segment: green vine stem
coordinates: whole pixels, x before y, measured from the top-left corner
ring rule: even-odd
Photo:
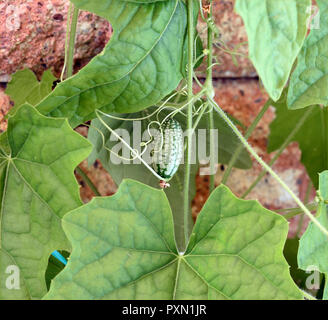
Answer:
[[[215,188],[215,164],[216,166],[214,158],[216,150],[215,150],[214,131],[214,126],[213,109],[209,112],[208,116],[208,120],[210,132],[210,179],[209,192],[212,193],[212,192]]]
[[[74,7],[74,6],[70,1],[70,3],[67,15],[67,27],[66,31],[65,50],[65,60],[60,79],[62,81],[67,78],[71,77],[73,74],[74,59],[74,55],[76,35],[77,26],[79,13],[79,9]],[[73,10],[73,14],[72,16],[72,12]]]
[[[64,65],[62,69],[60,80],[62,83],[64,80],[67,64],[68,56],[68,52],[70,33],[71,15],[73,4],[70,2],[67,14],[67,25],[66,29],[65,48],[65,56]]]
[[[288,208],[290,209],[286,209],[276,210],[277,213],[282,214],[283,214],[284,218],[287,220],[291,219],[296,216],[304,213],[304,211],[302,209],[298,208]],[[305,205],[309,211],[313,211],[317,210],[318,204],[316,203],[308,203],[310,204]]]
[[[188,89],[188,99],[189,103],[187,113],[187,128],[188,132],[187,143],[187,149],[185,163],[184,191],[184,232],[185,246],[187,245],[189,238],[190,198],[189,196],[190,180],[190,164],[192,156],[192,142],[193,114],[193,77],[194,55],[194,25],[193,10],[194,0],[188,0],[187,4],[188,8],[188,77],[187,81]]]
[[[75,7],[71,2],[70,4],[67,16],[67,29],[66,33],[65,54],[65,59],[64,66],[62,71],[61,80],[62,82],[66,71],[66,78],[73,76],[74,58],[75,44],[78,19],[79,13],[79,9]],[[81,177],[89,187],[96,196],[101,196],[99,191],[90,179],[80,167],[76,167],[76,171]],[[71,12],[73,8],[73,13]]]
[[[209,24],[212,19],[213,15],[213,5],[212,0],[210,2],[210,7],[207,18],[207,22],[208,26],[207,31],[207,74],[204,88],[205,87],[209,95],[214,98],[215,92],[214,94],[213,81],[213,30]],[[215,188],[215,173],[214,175],[215,169],[215,147],[214,134],[213,129],[214,131],[214,125],[213,108],[211,108],[208,115],[208,121],[210,133],[210,179],[209,192],[211,193]]]
[[[304,215],[303,213],[300,217],[298,224],[298,227],[296,233],[296,237],[300,238],[300,237],[302,230],[304,222]],[[312,182],[310,181],[309,181],[306,192],[304,200],[305,203],[308,203],[313,186]]]
[[[272,167],[286,148],[291,142],[292,140],[299,131],[312,112],[314,107],[310,107],[312,108],[308,108],[300,120],[290,133],[275,155],[269,163],[269,166]],[[245,198],[257,185],[263,178],[267,172],[266,170],[263,170],[259,175],[257,178],[251,185],[243,194],[240,198]]]
[[[66,77],[68,78],[72,76],[73,75],[74,57],[75,45],[76,35],[77,25],[79,13],[79,9],[75,7],[74,6],[73,12],[70,29],[69,47],[68,50],[67,66],[67,70]]]
[[[272,176],[290,195],[297,204],[304,212],[313,223],[328,237],[328,232],[325,227],[321,225],[321,224],[311,213],[299,198],[294,193],[284,181],[277,175],[275,171],[273,171],[271,167],[267,164],[262,159],[255,151],[250,145],[244,137],[226,114],[211,97],[207,97],[215,109],[223,119],[230,127],[240,140],[245,147],[261,166],[272,175]]]
[[[269,99],[258,114],[250,126],[247,130],[245,134],[245,139],[248,140],[256,128],[260,121],[268,110],[272,103],[272,99]],[[243,149],[243,145],[242,144],[238,146],[238,147],[234,153],[228,165],[228,167],[224,174],[224,175],[221,182],[223,184],[227,184],[227,182],[231,174],[232,170],[233,167],[241,153]]]
[[[208,103],[204,103],[196,119],[193,123],[193,127],[192,132],[194,133],[198,126],[201,119],[203,118],[204,114],[208,109],[209,105]]]
[[[76,173],[80,175],[84,182],[85,181],[89,187],[96,196],[100,197],[101,195],[93,183],[84,171],[79,167],[76,168]]]

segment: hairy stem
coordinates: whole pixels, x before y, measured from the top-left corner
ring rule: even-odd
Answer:
[[[294,193],[284,181],[277,175],[275,171],[273,171],[271,167],[267,164],[262,159],[255,151],[250,145],[230,119],[211,97],[207,97],[212,104],[215,109],[223,119],[230,127],[240,140],[245,147],[261,166],[272,175],[272,176],[290,195],[297,204],[304,212],[315,225],[328,237],[328,232],[325,227],[321,225],[321,224],[311,213],[306,207],[300,199]]]
[[[93,183],[84,171],[79,167],[77,167],[76,170],[77,174],[78,174],[82,177],[83,181],[85,181],[89,187],[96,196],[100,197],[101,195],[94,184]]]
[[[207,60],[207,74],[206,78],[205,87],[210,95],[214,98],[213,78],[213,74],[212,70],[213,66],[213,32],[212,28],[208,25],[207,34],[207,49],[208,53]],[[214,131],[214,125],[213,108],[211,108],[208,115],[208,121],[210,133],[209,132],[210,140],[210,184],[209,188],[210,194],[215,188],[215,173],[214,175],[215,169],[215,151],[216,153],[215,147],[214,134],[213,129]],[[208,14],[207,20],[212,19],[213,15],[213,8],[211,0],[210,10]]]
[[[187,113],[187,128],[188,132],[187,143],[187,149],[185,163],[184,191],[184,230],[185,246],[187,245],[189,238],[189,229],[190,207],[190,199],[189,195],[190,181],[190,164],[192,156],[192,139],[193,117],[193,74],[194,52],[194,30],[193,5],[194,0],[188,0],[187,4],[188,8],[188,77],[187,81],[188,89],[188,99],[189,103]]]
[[[200,112],[199,113],[196,119],[193,123],[193,131],[192,129],[193,133],[194,133],[198,126],[200,121],[202,118],[206,110],[208,110],[208,105],[207,103],[203,105]]]
[[[70,33],[71,15],[73,4],[70,2],[67,14],[67,25],[66,30],[65,49],[65,56],[64,65],[62,69],[60,80],[61,82],[64,81],[65,74],[67,65],[68,56],[68,52]]]
[[[209,128],[210,132],[210,179],[209,192],[212,193],[212,192],[215,188],[215,159],[215,152],[217,152],[216,147],[215,149],[214,132],[214,123],[213,110],[212,108],[208,115]]]
[[[292,219],[294,217],[301,214],[304,214],[304,211],[300,208],[292,208],[288,210],[278,210],[275,212],[280,213],[284,213],[283,215],[286,220]],[[306,207],[309,211],[316,211],[318,207],[318,204],[316,203],[309,203],[311,204],[307,204]]]
[[[297,124],[290,133],[275,155],[269,163],[269,166],[272,167],[274,163],[275,163],[286,148],[291,142],[292,140],[299,131],[312,112],[313,111],[313,107],[307,109],[303,116]],[[243,194],[240,198],[245,198],[257,185],[260,182],[267,172],[266,170],[263,170],[259,175],[257,178],[251,185]]]
[[[293,212],[298,212],[300,214],[304,212],[298,207],[292,207],[294,208],[289,208],[279,209],[274,212],[278,213],[285,214]],[[310,211],[316,210],[318,203],[314,202],[312,202],[305,205]]]
[[[77,25],[79,13],[79,9],[75,7],[74,6],[72,18],[70,26],[70,31],[69,44],[67,62],[67,70],[66,77],[68,78],[72,76],[73,75],[74,57],[75,46],[76,36]]]
[[[304,214],[302,214],[300,218],[298,223],[298,227],[296,232],[296,236],[300,238],[300,235],[302,231],[302,229],[304,222]],[[308,184],[304,200],[305,203],[308,203],[311,193],[313,186],[311,180]]]
[[[273,100],[269,99],[265,105],[263,107],[255,119],[247,130],[245,134],[245,139],[248,140],[254,131],[260,121],[271,105]],[[241,143],[235,151],[229,163],[221,182],[223,184],[227,184],[227,182],[231,174],[232,169],[238,158],[243,149],[243,145]]]

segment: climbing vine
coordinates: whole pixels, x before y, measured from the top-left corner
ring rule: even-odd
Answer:
[[[223,42],[213,15],[214,0],[71,0],[68,18],[64,65],[59,84],[52,90],[55,79],[48,70],[39,82],[30,70],[16,72],[5,91],[16,104],[8,116],[8,129],[0,137],[0,299],[312,299],[316,298],[296,276],[286,250],[293,250],[298,259],[296,269],[308,270],[308,266],[316,266],[324,279],[328,271],[327,171],[328,163],[326,92],[328,23],[324,18],[328,5],[322,0],[317,0],[321,15],[320,27],[308,31],[311,0],[236,0],[235,9],[243,18],[249,38],[249,55],[270,98],[244,135],[238,128],[239,122],[220,108],[220,97],[215,96],[213,84],[213,68],[219,62],[213,53],[214,44]],[[115,32],[103,52],[73,76],[74,49],[79,11],[86,10],[108,19]],[[302,159],[317,194],[315,203],[303,203],[271,167],[291,141],[298,141],[302,154]],[[284,209],[283,215],[267,210],[255,200],[243,200],[266,174],[270,174],[296,203],[297,207]],[[276,108],[276,117],[271,126],[268,150],[278,152],[268,165],[247,141],[270,106]],[[120,188],[113,197],[101,197],[97,188],[77,165],[86,158],[91,165],[98,158]],[[226,185],[233,168],[250,169],[253,158],[264,170],[239,200]],[[191,202],[195,194],[195,177],[205,157],[208,163],[206,171],[210,178],[210,196],[194,224],[191,213]],[[290,218],[301,214],[311,221],[296,249],[286,242]],[[75,168],[97,196],[88,204],[82,205],[74,172]],[[220,185],[216,189],[214,178],[218,162],[228,165]],[[206,23],[207,41],[203,45],[197,26],[198,18]],[[206,80],[201,82],[195,71],[201,63],[206,64]],[[85,138],[73,130],[78,126],[87,126],[89,136]],[[328,290],[322,281],[320,298],[328,299]],[[135,144],[129,137],[140,131],[140,138]],[[221,49],[233,55],[238,54],[223,45]],[[209,156],[203,153],[204,148],[209,150]]]

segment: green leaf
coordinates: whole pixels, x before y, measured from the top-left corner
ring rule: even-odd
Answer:
[[[309,16],[307,10],[311,5],[311,0],[237,0],[235,7],[236,11],[242,16],[245,24],[249,40],[249,55],[266,89],[270,96],[274,101],[278,100],[287,82],[295,60],[304,42],[307,32],[307,27],[306,23]]]
[[[105,112],[130,113],[139,111],[153,105],[176,88],[182,78],[182,65],[184,38],[186,30],[186,9],[184,3],[180,0],[171,0],[145,4],[125,2],[120,0],[101,0],[97,1],[73,0],[72,2],[79,8],[98,14],[110,21],[114,29],[114,33],[109,43],[101,54],[96,57],[76,75],[58,85],[51,95],[41,102],[38,108],[41,113],[57,117],[67,117],[73,127],[95,117],[94,110],[99,109]]]
[[[327,1],[319,0],[317,1],[320,11],[320,25],[318,29],[312,29],[309,36],[306,40],[303,48],[298,57],[298,61],[297,66],[291,78],[288,95],[288,107],[291,109],[297,109],[306,107],[311,105],[318,104],[328,105],[327,86],[328,88],[328,59],[327,55],[328,37],[328,22],[326,18],[328,13],[328,5]]]
[[[95,198],[87,205],[71,212],[63,220],[63,227],[73,247],[72,253],[67,266],[55,279],[45,299],[177,299],[301,299],[302,295],[290,278],[288,267],[282,253],[288,230],[288,224],[285,219],[263,208],[257,202],[239,200],[224,186],[217,188],[211,196],[199,216],[186,253],[178,253],[174,239],[173,222],[169,204],[163,192],[131,180],[125,180],[121,185],[119,190],[113,197]]]
[[[289,135],[300,122],[307,112],[307,117],[303,125],[301,125],[298,131],[294,136],[292,141],[297,142],[302,153],[301,160],[305,167],[315,187],[318,187],[318,173],[328,169],[328,156],[327,152],[328,148],[328,139],[327,135],[328,129],[328,112],[327,108],[322,108],[318,106],[315,106],[308,110],[288,110],[286,103],[286,95],[285,91],[282,97],[274,106],[276,110],[276,117],[270,126],[270,131],[268,147],[268,152],[272,152],[277,150],[282,146]]]
[[[25,70],[18,71],[13,75],[11,80],[8,84],[5,93],[10,96],[11,100],[13,100],[15,104],[15,107],[11,109],[9,115],[13,115],[16,111],[22,104],[27,103],[34,105],[38,104],[43,98],[50,94],[52,90],[53,84],[56,79],[53,75],[50,70],[45,71],[40,82],[38,80],[36,76],[32,71],[28,69],[23,69]]]
[[[317,270],[325,274],[326,282],[323,299],[328,300],[328,285],[327,281],[328,269],[328,240],[326,236],[311,222],[308,227],[301,239],[300,242],[298,254],[298,264],[301,269],[306,270],[310,267],[311,271],[315,266]],[[328,171],[323,171],[319,176],[320,181],[319,184],[319,188],[320,194],[327,194],[328,191],[327,186],[328,175]],[[320,216],[317,220],[326,228],[328,228],[328,213],[326,204],[321,203],[319,209],[321,212]],[[327,202],[328,198],[325,199]]]
[[[10,117],[7,132],[1,136],[0,153],[0,229],[1,233],[0,244],[0,299],[35,299],[40,298],[47,292],[45,280],[45,273],[48,263],[49,256],[54,250],[61,249],[70,250],[70,245],[61,227],[61,219],[67,212],[80,206],[81,204],[78,185],[73,173],[74,169],[90,153],[90,145],[88,141],[72,130],[67,121],[62,119],[53,119],[42,116],[31,106],[26,104],[19,108],[14,117]],[[17,266],[20,271],[20,290],[9,290],[6,286],[7,268],[12,265]]]

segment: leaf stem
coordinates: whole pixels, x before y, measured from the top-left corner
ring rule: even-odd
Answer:
[[[187,4],[188,10],[188,77],[187,81],[188,89],[188,100],[189,102],[187,114],[187,130],[188,134],[187,141],[187,148],[185,166],[184,189],[184,230],[185,246],[187,245],[189,238],[190,198],[189,196],[190,178],[190,170],[191,172],[190,164],[192,156],[192,139],[193,117],[193,81],[194,49],[194,25],[193,10],[194,0],[188,0]]]
[[[208,120],[210,133],[210,176],[209,193],[211,194],[213,190],[214,192],[215,186],[215,159],[215,152],[217,152],[216,147],[215,149],[214,132],[214,122],[213,109],[209,112],[208,116]]]
[[[278,210],[275,212],[280,213],[284,213],[285,211],[285,214],[283,214],[284,218],[288,220],[294,217],[303,213],[305,212],[302,209],[298,208],[289,208],[291,209]],[[316,203],[311,203],[306,205],[305,205],[309,211],[313,211],[317,210],[318,204]]]
[[[210,7],[208,15],[207,20],[206,19],[208,25],[207,30],[207,71],[206,80],[204,86],[207,89],[208,95],[212,96],[212,98],[214,98],[213,77],[213,31],[211,27],[209,25],[209,21],[211,21],[213,16],[213,12],[212,1],[211,2]]]
[[[258,114],[257,116],[245,133],[245,139],[248,140],[256,128],[258,124],[271,105],[273,100],[269,99]],[[224,175],[221,182],[223,184],[227,184],[227,182],[231,174],[232,169],[238,158],[243,149],[243,145],[241,143],[235,151],[228,165],[228,167],[224,174]]]
[[[208,108],[208,103],[207,103],[203,105],[201,110],[198,115],[196,119],[193,123],[193,133],[194,133],[198,126],[200,121],[202,118],[205,112]]]
[[[212,104],[215,109],[223,119],[230,127],[240,140],[245,147],[261,166],[272,175],[273,178],[284,188],[297,204],[304,212],[308,217],[321,231],[323,233],[328,237],[328,233],[327,229],[323,226],[321,224],[311,213],[302,202],[294,193],[284,181],[277,175],[275,171],[273,171],[271,167],[267,164],[262,159],[250,145],[230,119],[211,97],[207,97]]]
[[[208,92],[208,94],[214,98],[215,94],[213,86],[213,69],[212,71],[213,65],[213,29],[208,25],[207,34],[207,49],[208,53],[207,60],[207,74],[205,83],[205,87]],[[213,108],[211,108],[208,115],[208,125],[210,132],[209,134],[210,138],[210,179],[209,192],[211,193],[215,188],[215,156],[214,151],[215,153],[214,129],[214,123]],[[207,21],[211,20],[213,16],[213,9],[212,2],[211,0],[209,12],[207,17]]]
[[[64,63],[61,74],[60,81],[63,82],[64,80],[67,64],[68,57],[68,53],[69,41],[70,35],[69,37],[70,31],[71,15],[73,4],[70,2],[67,14],[67,25],[66,30],[65,49],[65,58]]]
[[[300,218],[298,223],[298,227],[296,232],[296,236],[299,238],[302,231],[302,229],[304,222],[304,214],[302,214]],[[309,181],[306,192],[304,200],[304,203],[308,203],[313,186],[312,182],[310,181]]]
[[[313,107],[307,109],[303,116],[299,121],[297,124],[290,133],[275,155],[269,163],[269,166],[272,167],[274,163],[275,163],[286,148],[291,142],[292,140],[299,131],[312,112],[313,111]],[[266,170],[263,170],[259,175],[257,178],[251,185],[243,194],[240,198],[245,198],[257,185],[260,182],[267,172]]]
[[[66,77],[69,78],[73,75],[74,59],[75,43],[76,39],[76,35],[77,25],[79,13],[79,9],[74,6],[73,12],[70,29],[69,46],[68,50],[67,65],[67,70]]]
[[[84,182],[85,181],[92,191],[96,196],[100,197],[101,195],[94,184],[93,183],[84,171],[79,167],[78,168],[77,166],[76,171],[82,178]]]

